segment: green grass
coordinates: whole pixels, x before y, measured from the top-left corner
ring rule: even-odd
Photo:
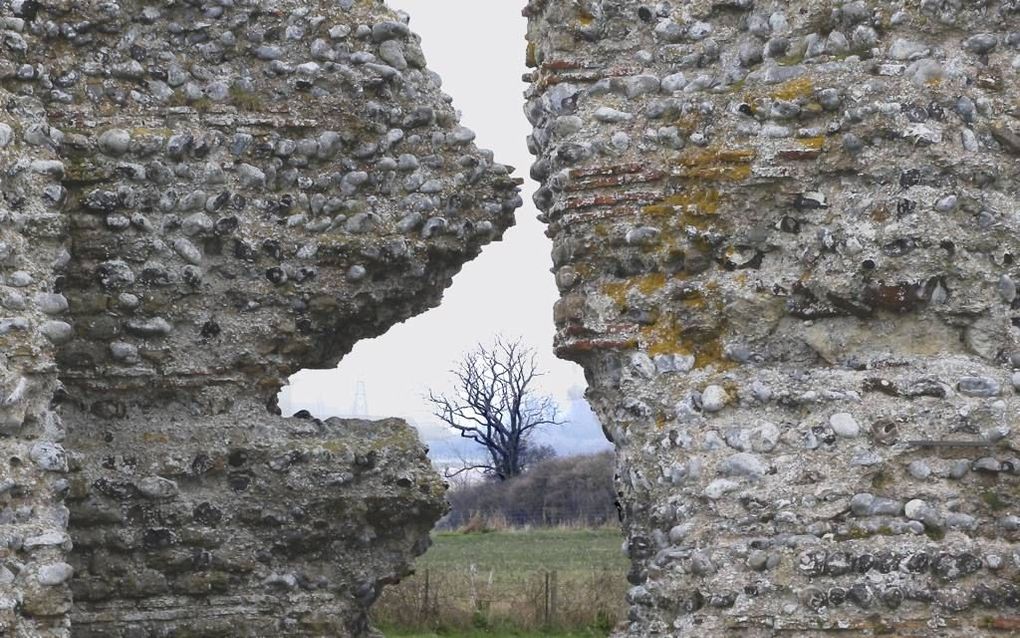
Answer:
[[[398,638],[604,638],[625,613],[626,572],[629,564],[621,552],[621,532],[608,529],[543,529],[473,533],[436,533],[430,550],[415,563],[416,574],[397,585],[386,588],[373,611],[373,621],[387,637]]]
[[[416,563],[416,569],[420,572],[425,569],[492,571],[499,574],[514,574],[537,571],[590,572],[593,568],[626,571],[628,564],[621,551],[622,533],[613,529],[576,530],[564,529],[543,529],[523,531],[503,531],[467,534],[452,532],[434,534],[434,545]]]

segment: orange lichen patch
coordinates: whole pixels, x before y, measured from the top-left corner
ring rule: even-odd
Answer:
[[[685,154],[678,161],[680,168],[675,171],[676,175],[690,179],[713,181],[740,181],[751,177],[751,164],[756,156],[756,151],[752,149],[725,149],[713,150],[709,149]]]

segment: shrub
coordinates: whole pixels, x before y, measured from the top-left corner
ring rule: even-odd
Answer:
[[[448,494],[451,510],[450,514],[440,522],[440,527],[474,533],[513,527],[556,526],[596,527],[615,523],[617,518],[613,480],[614,462],[612,452],[599,454],[547,459],[534,464],[525,474],[503,482],[483,480],[454,487]]]

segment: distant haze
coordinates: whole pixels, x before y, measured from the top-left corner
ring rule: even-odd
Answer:
[[[558,296],[551,273],[550,246],[530,198],[535,185],[527,179],[523,194],[526,205],[517,212],[518,225],[506,234],[503,242],[486,247],[479,258],[467,264],[438,308],[395,327],[377,339],[360,342],[335,370],[305,370],[292,377],[292,384],[281,393],[281,407],[286,414],[305,408],[317,416],[399,416],[415,424],[432,448],[433,458],[444,459],[468,455],[472,448],[436,421],[424,396],[428,389],[450,391],[450,370],[463,353],[501,333],[510,338],[520,337],[538,352],[540,368],[547,373],[540,379],[540,390],[555,397],[571,423],[540,435],[539,441],[553,445],[561,455],[609,448],[599,425],[581,397],[585,382],[579,366],[556,359],[552,353],[552,306]],[[525,74],[525,21],[521,16],[522,0],[388,0],[389,6],[412,15],[411,26],[420,36],[431,69],[443,76],[445,92],[454,97],[454,106],[463,112],[462,123],[477,132],[476,145],[494,150],[497,161],[517,167],[517,175],[526,178],[531,161],[525,142],[530,126],[522,113],[525,84],[506,81]],[[363,384],[366,410],[355,408],[358,383]]]

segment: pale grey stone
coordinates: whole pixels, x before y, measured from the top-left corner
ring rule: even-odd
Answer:
[[[856,438],[860,433],[860,426],[851,414],[847,413],[837,413],[830,416],[829,421],[830,425],[835,433],[842,438]]]
[[[73,568],[67,563],[61,562],[40,566],[37,577],[39,583],[45,586],[55,586],[63,584],[70,580],[74,572]]]

